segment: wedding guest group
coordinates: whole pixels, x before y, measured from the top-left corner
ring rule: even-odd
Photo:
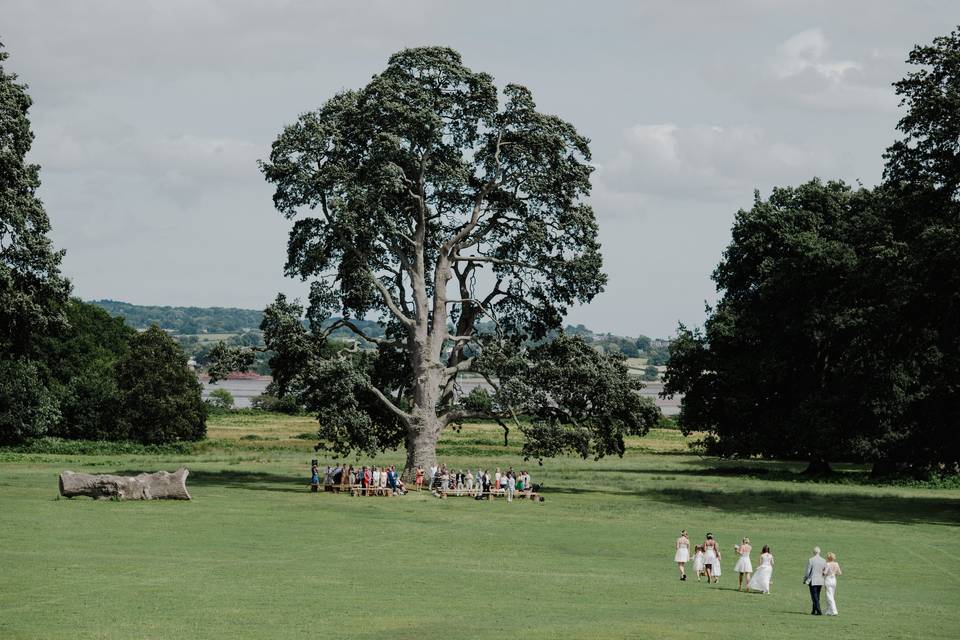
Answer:
[[[414,489],[419,492],[426,487],[435,497],[464,496],[490,500],[501,496],[511,503],[517,496],[536,501],[543,501],[533,484],[529,473],[525,470],[516,471],[511,467],[502,472],[498,466],[493,473],[484,469],[454,469],[441,465],[434,465],[427,469],[418,464],[414,472]],[[347,491],[356,496],[395,496],[407,494],[408,490],[395,465],[379,466],[328,465],[325,470],[323,483],[326,491],[334,492]],[[319,473],[317,461],[312,460],[310,489],[317,491],[319,484]]]

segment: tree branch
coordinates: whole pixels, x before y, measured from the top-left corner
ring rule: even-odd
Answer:
[[[414,416],[402,410],[388,397],[379,389],[371,384],[368,387],[388,409],[407,423],[409,423],[414,417]]]
[[[345,318],[341,318],[329,326],[324,332],[328,335],[341,326],[345,326],[357,335],[367,341],[378,345],[397,346],[401,344],[399,341],[374,337],[368,335],[351,321]]]

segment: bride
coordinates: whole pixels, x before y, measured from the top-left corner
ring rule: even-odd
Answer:
[[[836,556],[833,552],[829,552],[826,557],[827,563],[823,570],[824,580],[824,585],[826,593],[827,607],[826,615],[838,615],[835,596],[837,581],[837,576],[843,575],[839,565],[836,561]]]
[[[757,568],[749,582],[748,590],[757,591],[768,594],[770,590],[770,585],[774,563],[774,558],[770,551],[769,545],[763,545],[762,552],[760,557],[761,565]]]

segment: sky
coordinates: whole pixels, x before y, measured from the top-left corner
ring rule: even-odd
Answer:
[[[31,87],[34,144],[30,159],[42,166],[40,191],[76,295],[86,299],[110,298],[140,304],[261,308],[280,292],[303,297],[307,286],[282,276],[289,222],[272,208],[271,189],[256,168],[283,127],[343,89],[361,87],[384,67],[390,54],[408,46],[445,45],[459,50],[467,67],[492,74],[498,86],[516,82],[530,88],[541,111],[563,117],[590,139],[595,165],[591,202],[598,218],[608,287],[591,304],[572,309],[566,321],[609,333],[668,337],[679,324],[700,325],[717,295],[710,276],[726,247],[735,213],[777,185],[795,185],[816,176],[872,186],[882,177],[882,152],[895,138],[900,111],[891,84],[906,73],[905,59],[911,47],[947,33],[960,22],[954,1],[724,0],[601,2],[525,1],[279,1],[211,0],[112,1],[0,0],[0,38],[10,55],[5,66]]]

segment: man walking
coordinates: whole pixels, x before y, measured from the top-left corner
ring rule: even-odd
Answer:
[[[814,555],[809,559],[804,578],[804,583],[809,586],[812,605],[811,615],[822,615],[820,604],[820,596],[824,581],[824,577],[823,572],[827,562],[820,555],[821,551],[819,547],[814,547],[813,552]]]

